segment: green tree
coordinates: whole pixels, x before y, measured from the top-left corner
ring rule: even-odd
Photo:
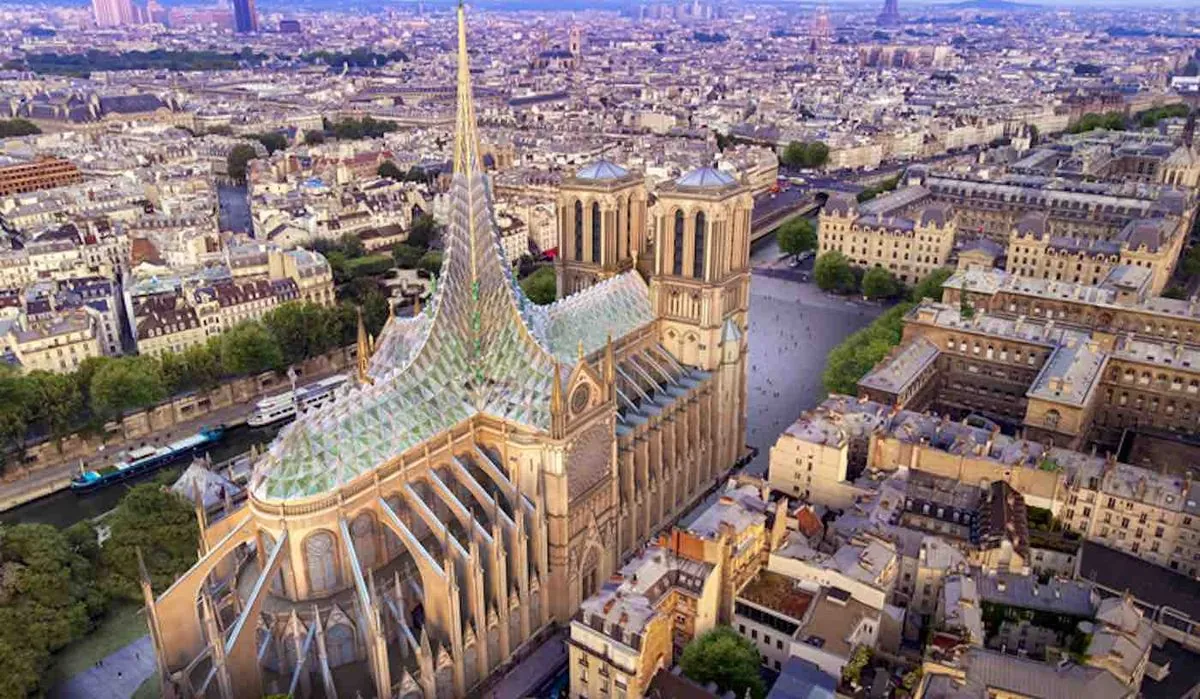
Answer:
[[[308,303],[287,303],[278,307],[263,317],[262,323],[270,332],[281,349],[285,363],[292,364],[328,351],[334,347],[339,340],[338,328],[333,312],[319,305]]]
[[[283,352],[273,336],[260,322],[248,321],[235,326],[220,336],[220,355],[221,365],[225,373],[231,375],[245,375],[280,369],[284,366]]]
[[[30,372],[28,378],[31,383],[34,397],[33,416],[36,421],[42,423],[51,437],[57,440],[68,435],[75,420],[80,414],[84,406],[83,397],[76,377],[72,374],[58,374],[42,371]]]
[[[1188,296],[1186,288],[1177,284],[1174,284],[1167,288],[1163,293],[1163,297],[1178,300],[1186,300]]]
[[[836,293],[850,293],[854,291],[856,278],[848,259],[840,251],[832,250],[820,255],[815,262],[813,276],[819,288],[825,291]]]
[[[167,393],[158,361],[146,356],[118,358],[103,364],[92,375],[88,390],[90,406],[94,415],[105,420],[115,419],[125,412],[150,406],[164,399]]]
[[[777,240],[781,251],[794,255],[798,255],[803,252],[816,249],[818,242],[816,230],[810,219],[798,218],[790,221],[779,228],[777,235]]]
[[[419,261],[418,266],[436,276],[440,273],[443,260],[443,256],[441,252],[435,251],[428,251],[422,255]]]
[[[388,160],[379,165],[377,169],[377,175],[382,178],[388,178],[397,181],[405,180],[405,173],[400,170],[392,161]]]
[[[938,268],[917,283],[912,289],[909,295],[911,301],[919,302],[923,299],[928,298],[939,302],[942,297],[942,285],[953,275],[953,270],[946,268]]]
[[[42,130],[35,124],[29,120],[18,118],[13,119],[0,120],[0,138],[16,137],[41,134]]]
[[[257,153],[253,147],[244,143],[237,145],[232,148],[227,157],[227,172],[230,178],[239,183],[245,183],[247,176],[249,162],[257,158]]]
[[[393,260],[396,266],[402,269],[412,269],[416,268],[423,254],[423,250],[413,245],[406,243],[400,243],[393,247],[392,252]]]
[[[305,144],[316,145],[322,144],[325,142],[326,138],[324,131],[320,130],[306,130],[303,135]]]
[[[339,240],[339,246],[347,258],[356,258],[361,257],[367,254],[366,248],[360,237],[351,233],[344,233]]]
[[[107,606],[107,598],[96,584],[94,560],[76,550],[66,535],[52,526],[41,524],[21,524],[0,529],[0,665],[0,697],[24,697],[38,690],[41,676],[48,665],[51,654],[84,635]]]
[[[6,446],[12,449],[18,461],[23,457],[25,438],[32,415],[32,407],[34,403],[36,392],[28,377],[22,375],[14,368],[3,365],[0,369],[0,437]]]
[[[439,235],[439,228],[433,217],[423,214],[414,218],[407,236],[406,241],[409,244],[422,249],[427,249],[430,245]]]
[[[1182,270],[1188,277],[1194,277],[1200,274],[1200,243],[1191,247],[1184,256],[1181,264]],[[1200,217],[1196,218],[1200,223]]]
[[[863,297],[874,300],[890,298],[898,294],[900,290],[900,286],[894,275],[889,271],[881,267],[872,267],[864,274],[861,285]]]
[[[696,638],[685,647],[680,662],[683,674],[701,686],[714,681],[721,693],[732,691],[740,699],[748,695],[754,699],[762,699],[765,695],[765,688],[759,672],[761,661],[759,653],[753,643],[738,634],[729,626],[718,626]]]
[[[268,155],[275,153],[277,151],[287,149],[288,143],[286,136],[279,132],[263,132],[265,133],[256,134],[251,137],[261,143],[267,151]]]
[[[105,519],[111,533],[102,548],[103,585],[111,594],[134,600],[141,600],[138,578],[137,552],[140,548],[155,593],[162,592],[195,562],[199,531],[192,503],[170,490],[151,482],[133,487],[124,497],[116,509]]]
[[[780,159],[785,164],[792,167],[811,168],[819,168],[828,161],[829,149],[825,143],[819,141],[811,142],[802,142],[792,141],[786,146]]]
[[[538,268],[531,274],[520,281],[520,286],[528,298],[535,304],[544,305],[552,303],[557,297],[556,275],[553,266],[546,265]]]
[[[861,686],[861,676],[862,672],[869,664],[873,654],[872,650],[869,646],[859,645],[854,650],[851,657],[845,666],[843,667],[842,676],[843,681],[852,684]]]
[[[403,180],[409,182],[430,182],[430,174],[420,166],[414,166],[404,173]]]
[[[826,366],[822,376],[823,384],[828,393],[852,395],[857,394],[857,382],[901,342],[903,327],[903,317],[912,306],[907,303],[902,303],[888,310],[867,327],[852,334],[827,355]]]

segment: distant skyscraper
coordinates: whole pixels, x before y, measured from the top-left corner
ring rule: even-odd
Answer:
[[[898,0],[884,0],[884,6],[882,11],[878,16],[877,23],[882,26],[893,26],[900,23],[900,15],[898,9]]]
[[[832,29],[826,6],[820,6],[817,10],[813,23],[812,32],[814,39],[823,42],[829,39],[832,33]]]
[[[96,24],[101,27],[112,27],[137,23],[138,16],[132,0],[91,0]]]
[[[235,31],[238,33],[252,33],[258,31],[258,21],[255,7],[254,0],[233,0],[234,20]]]

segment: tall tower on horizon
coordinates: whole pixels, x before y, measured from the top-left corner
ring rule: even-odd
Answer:
[[[881,26],[894,26],[899,24],[901,19],[898,8],[898,0],[884,0],[884,6],[882,11],[877,18],[877,24]]]
[[[234,13],[234,25],[236,33],[254,33],[258,31],[258,20],[254,0],[233,0],[232,2]]]
[[[113,27],[125,25],[136,24],[138,16],[131,0],[92,0],[92,7],[96,24],[100,27]]]
[[[812,33],[814,41],[822,44],[828,41],[833,33],[826,6],[823,5],[818,7],[814,19],[812,29]]]

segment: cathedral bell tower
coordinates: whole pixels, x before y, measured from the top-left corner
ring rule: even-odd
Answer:
[[[746,381],[746,344],[744,338],[748,320],[750,270],[749,259],[753,200],[749,188],[732,176],[711,166],[694,170],[658,190],[655,207],[654,274],[650,283],[651,302],[659,322],[660,342],[682,363],[717,375],[718,405],[745,405]],[[731,464],[740,457],[745,435],[745,412],[722,411],[720,417],[717,463]]]
[[[643,177],[605,160],[599,160],[584,167],[561,183],[558,199],[559,223],[559,241],[557,265],[558,297],[562,298],[632,268],[634,258],[646,251],[647,193]]]

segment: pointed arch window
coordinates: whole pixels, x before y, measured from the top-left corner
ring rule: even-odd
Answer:
[[[304,552],[311,591],[315,594],[323,594],[331,591],[338,586],[338,576],[335,544],[332,535],[327,532],[322,531],[313,534],[305,541]]]
[[[674,217],[674,225],[673,268],[672,273],[677,276],[681,276],[683,272],[684,229],[684,213],[680,210],[676,210]]]
[[[697,212],[695,219],[694,242],[693,276],[698,279],[702,279],[704,276],[706,233],[706,218],[704,212]]]
[[[583,257],[583,205],[582,201],[577,199],[574,205],[574,246],[573,255],[575,261],[582,261]]]
[[[591,261],[598,264],[601,260],[601,212],[598,202],[593,202],[591,210],[591,236],[592,240]]]

